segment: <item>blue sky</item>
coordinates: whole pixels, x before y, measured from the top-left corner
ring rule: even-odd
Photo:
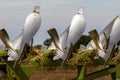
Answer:
[[[32,12],[32,10],[35,5],[39,5],[41,7],[41,11],[42,23],[40,29],[36,35],[34,37],[34,45],[38,44],[42,44],[44,40],[45,40],[50,37],[49,36],[47,32],[48,29],[52,28],[56,28],[59,34],[70,24],[72,17],[76,14],[80,7],[83,7],[84,9],[86,19],[87,23],[86,29],[84,33],[84,34],[88,34],[89,31],[93,29],[97,29],[99,31],[105,27],[114,17],[120,14],[120,5],[119,7],[120,0],[0,0],[0,28],[5,28],[9,34],[11,40],[13,40],[21,31],[24,26],[24,23],[26,18],[28,14]]]

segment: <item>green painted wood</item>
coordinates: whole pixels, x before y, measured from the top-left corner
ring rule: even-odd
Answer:
[[[116,72],[112,73],[111,74],[112,80],[116,80]],[[114,65],[109,65],[110,68],[116,68],[116,66]]]
[[[6,71],[7,76],[6,74],[7,78],[5,79],[10,80],[20,80],[20,79],[11,67],[8,65],[9,63],[7,60],[7,56],[8,58],[7,54],[7,50],[0,50],[0,67],[2,67],[3,65]],[[5,65],[6,66],[4,66],[4,65]]]
[[[85,78],[85,80],[92,80],[106,75],[111,74],[116,72],[116,68],[114,67],[110,67],[108,68],[107,68],[97,71],[93,73],[88,74]]]
[[[86,66],[78,66],[78,75],[77,80],[84,80],[87,70]]]
[[[7,80],[21,80],[11,67],[8,65],[6,65],[7,76]]]
[[[116,80],[120,80],[120,64],[117,64],[116,69]]]
[[[37,68],[39,66],[33,65],[17,65],[14,69],[14,70],[18,76],[19,76],[20,80],[29,80],[29,79]]]

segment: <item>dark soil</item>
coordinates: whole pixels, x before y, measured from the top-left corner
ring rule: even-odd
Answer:
[[[0,69],[0,80],[6,80],[6,74],[2,71]]]
[[[35,72],[30,79],[31,80],[73,80],[71,79],[76,78],[77,74],[77,72],[76,68],[61,68],[57,67],[59,68],[53,67],[51,68],[40,69],[36,71]]]

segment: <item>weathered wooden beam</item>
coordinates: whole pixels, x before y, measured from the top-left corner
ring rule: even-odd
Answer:
[[[6,65],[7,76],[7,80],[20,80],[20,79],[16,73],[14,71],[9,65]]]
[[[85,78],[87,71],[87,67],[85,66],[78,66],[78,75],[77,80],[85,80]]]
[[[92,80],[106,75],[111,74],[116,72],[116,68],[114,67],[110,67],[103,69],[89,74],[87,74],[87,76],[85,78],[85,80]]]

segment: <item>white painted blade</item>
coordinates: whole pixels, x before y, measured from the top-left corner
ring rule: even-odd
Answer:
[[[61,46],[61,49],[64,50],[66,46],[67,42],[67,40],[69,32],[69,26],[66,30],[65,28],[65,31],[61,34],[59,40],[61,41],[57,41],[56,39],[58,45]],[[52,41],[49,47],[48,48],[49,50],[56,49],[54,42]],[[58,34],[56,33],[51,33],[53,34],[57,34],[58,37]]]
[[[120,17],[118,17],[115,22],[113,26],[113,28],[110,35],[110,45],[111,43],[116,44],[119,40],[120,42],[120,36],[119,38],[120,34]]]
[[[33,37],[39,29],[41,24],[41,19],[40,14],[39,10],[40,12],[40,7],[38,6],[36,7],[35,5],[33,12],[34,13],[29,14],[26,19],[23,30],[23,35],[21,43],[19,56],[18,60],[16,60],[13,67],[15,67],[20,58],[21,58],[22,54],[25,44],[29,43],[33,38]]]
[[[66,48],[68,35],[69,33],[69,25],[66,30],[65,28],[65,30],[60,36],[60,42],[63,50]]]
[[[50,47],[49,45],[48,50],[55,50],[56,48],[54,42],[51,42]]]
[[[69,27],[66,29],[65,30],[60,36],[60,43],[62,47],[62,50],[64,50],[66,46],[67,42],[67,40],[69,32]],[[57,56],[54,56],[53,60],[55,60],[60,59],[65,60],[66,56],[66,54],[59,50],[57,50],[56,55]]]
[[[98,56],[99,56],[105,60],[106,61],[109,57],[110,56],[106,53],[105,52],[105,51],[98,49]]]
[[[9,59],[13,58],[11,59],[18,60],[19,57],[17,53],[15,53],[17,52],[11,49],[9,50],[8,51],[8,57],[9,55],[8,61]],[[10,57],[11,57],[11,58],[10,58]]]
[[[55,28],[51,28],[53,29],[50,29],[47,31],[49,35],[50,35],[53,42],[56,48],[57,50],[57,48],[62,51],[62,49],[59,38],[58,34]]]
[[[106,39],[107,37],[107,40],[110,36],[112,30],[114,26],[113,26],[116,20],[119,16],[117,16],[106,26],[108,27],[106,27],[99,33],[99,37],[101,42],[103,46],[106,46],[107,44],[106,40],[107,41]],[[105,39],[105,35],[107,36],[106,37]],[[105,34],[104,36],[104,32]]]
[[[53,57],[53,60],[61,59],[64,60],[66,58],[66,54],[62,52],[65,48],[67,43],[68,34],[69,34],[69,27],[67,29],[65,29],[65,31],[60,35],[60,40],[59,37],[56,31],[48,31],[48,33],[51,35],[51,38],[54,38],[54,39],[52,39],[54,41],[51,44],[48,49],[57,49],[56,56]],[[57,46],[54,46],[57,45]],[[53,35],[53,34],[55,34]],[[59,48],[61,48],[59,49]],[[58,48],[58,49],[57,48]],[[59,50],[58,49],[59,49]],[[61,50],[60,50],[61,49]]]
[[[59,50],[57,50],[56,54],[57,52],[56,56],[53,57],[53,60],[57,60],[60,59],[65,60],[66,58],[66,54]]]
[[[74,45],[80,38],[85,30],[86,26],[86,21],[84,16],[82,15],[84,15],[83,10],[81,7],[79,11],[76,15],[74,15],[70,25],[68,37],[67,41],[66,52],[65,51],[66,56],[65,61],[64,59],[62,64],[64,64],[64,63],[67,59],[70,54],[69,51],[70,53],[71,45],[74,46]]]
[[[9,55],[8,60],[9,61],[14,61],[18,59],[18,55],[15,50],[14,45],[10,42],[9,37],[5,29],[1,29],[0,32],[0,34],[3,36],[0,36],[3,42],[8,49],[8,57]]]
[[[97,31],[95,30],[93,30],[89,32],[90,35],[95,45],[97,50],[99,49],[103,50],[103,47],[99,39],[99,36]]]
[[[16,60],[11,57],[9,57],[8,56],[7,61],[14,61]]]
[[[27,43],[31,41],[33,37],[39,29],[41,24],[41,18],[39,14],[37,13],[32,13],[28,15],[26,19],[23,31],[23,36],[21,44],[21,48],[20,49],[22,50],[25,44],[26,43]]]
[[[21,43],[23,34],[21,32],[12,42],[14,49],[16,49],[20,50]]]
[[[103,54],[99,53],[99,57],[100,56],[105,59],[106,62],[109,58],[110,58],[113,53],[112,54],[112,50],[115,50],[113,49],[114,45],[115,45],[119,42],[117,41],[120,41],[120,36],[119,38],[120,32],[119,28],[120,30],[120,17],[116,17],[114,22],[113,25],[110,35],[109,45],[107,50],[106,53],[107,54]]]
[[[118,45],[117,44],[120,40],[120,36],[119,38],[120,34],[120,17],[118,17],[115,22],[113,26],[113,28],[111,32],[110,37],[109,44],[107,52],[110,56],[112,53],[111,53],[114,45]]]
[[[69,48],[71,44],[74,45],[79,39],[85,30],[86,25],[86,21],[84,16],[83,15],[83,10],[80,11],[79,12],[79,13],[75,15],[72,20],[71,23],[69,30],[68,41],[67,39],[68,43],[67,41],[67,45]],[[81,15],[80,13],[82,11],[82,13]],[[81,7],[81,9],[82,9],[82,8]]]
[[[113,27],[113,25],[115,21],[118,17],[117,15],[116,17],[102,30],[99,34],[99,39],[102,45],[102,46],[106,46],[107,44],[107,42],[105,41],[107,41],[105,37],[106,34],[107,39],[108,38],[109,38],[111,31]],[[92,39],[88,44],[86,48],[87,50],[90,49],[96,49],[96,47]],[[104,34],[105,32],[105,35]]]
[[[11,47],[13,47],[11,42],[10,41],[7,31],[3,28],[4,29],[0,29],[0,38],[4,44],[8,49],[11,48],[9,49],[14,49]]]
[[[99,41],[99,36],[96,30],[93,30],[89,32],[89,34],[93,41],[97,49],[100,48],[98,41]]]
[[[105,59],[105,61],[108,57],[108,56],[105,52],[102,45],[101,41],[99,40],[99,36],[96,30],[93,30],[89,32],[90,36],[91,36],[92,40],[93,41],[95,45],[93,46],[97,47],[93,49],[96,49],[98,56],[99,56]]]

